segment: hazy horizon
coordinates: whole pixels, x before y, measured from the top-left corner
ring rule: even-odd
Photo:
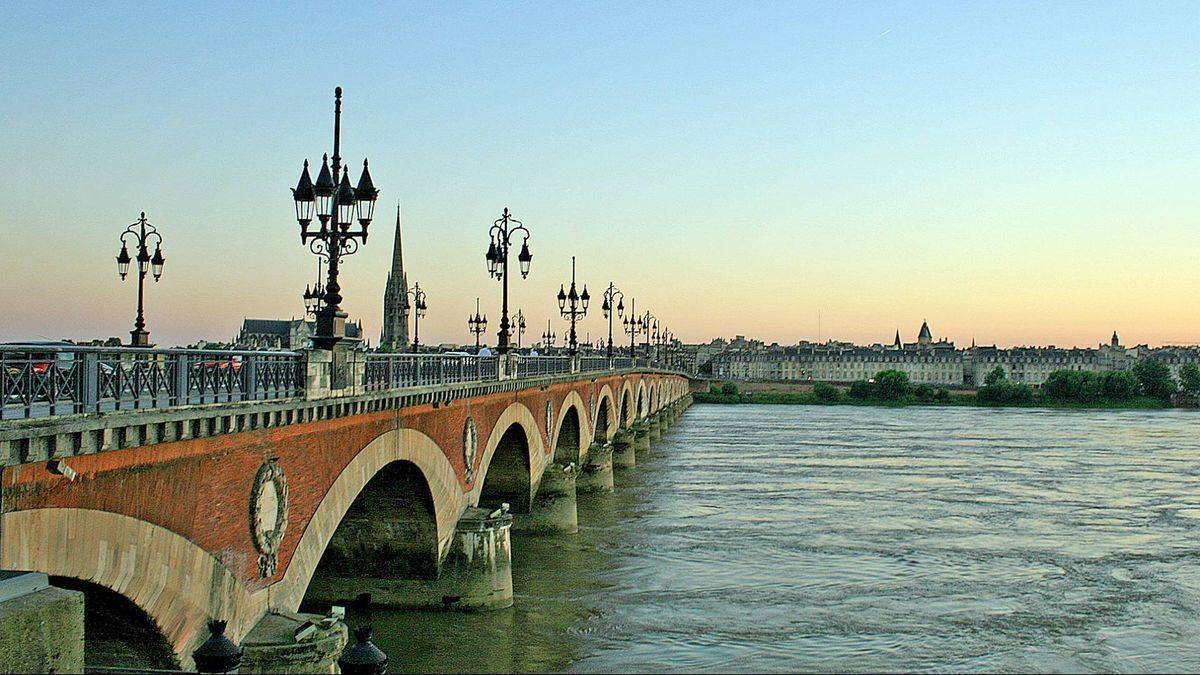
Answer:
[[[0,66],[0,133],[16,178],[0,226],[9,243],[0,340],[129,337],[137,288],[116,278],[117,235],[144,210],[163,235],[167,263],[162,282],[147,284],[147,328],[158,345],[230,339],[245,318],[302,317],[301,293],[315,276],[317,261],[299,241],[290,195],[303,161],[331,151],[333,87],[344,86],[343,154],[356,175],[365,155],[381,194],[368,244],[342,264],[343,306],[377,344],[396,204],[403,202],[407,277],[428,292],[429,312],[420,329],[422,343],[473,342],[464,322],[480,296],[493,344],[499,321],[499,285],[486,275],[487,228],[506,205],[533,231],[530,280],[513,282],[511,307],[527,315],[526,344],[537,341],[549,316],[561,337],[555,294],[578,256],[578,277],[595,299],[578,335],[606,333],[598,296],[610,279],[687,343],[740,334],[782,344],[829,339],[889,344],[896,329],[910,342],[924,318],[937,336],[968,344],[1094,346],[1118,331],[1124,345],[1200,343],[1197,312],[1200,205],[1200,13],[1192,2],[1087,5],[861,3],[748,4],[678,3],[381,5],[352,12],[330,5],[118,4],[13,8]]]

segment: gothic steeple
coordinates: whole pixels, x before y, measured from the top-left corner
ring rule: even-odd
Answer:
[[[894,348],[898,349],[902,348],[902,343],[900,334],[897,328],[893,345]]]
[[[380,346],[398,351],[404,349],[409,345],[408,324],[407,281],[403,263],[401,220],[400,205],[398,203],[396,217],[392,265],[385,288],[384,299],[383,323]]]

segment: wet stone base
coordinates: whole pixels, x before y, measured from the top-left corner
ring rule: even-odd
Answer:
[[[576,533],[578,529],[575,464],[565,465],[555,463],[547,466],[543,474],[531,512],[518,515],[514,521],[513,530],[525,534],[553,534]]]
[[[576,478],[576,494],[600,492],[610,492],[614,490],[613,469],[613,446],[609,443],[600,443],[596,442],[590,447],[586,464]]]
[[[318,615],[291,613],[272,613],[263,617],[242,641],[243,657],[239,673],[278,673],[286,675],[304,673],[338,673],[337,660],[347,643],[348,633],[346,625],[339,621],[326,620]]]
[[[82,672],[84,668],[84,598],[81,593],[47,586],[44,575],[36,575],[40,578],[37,590],[26,590],[10,593],[0,601],[0,672]],[[32,575],[7,575],[0,579],[0,585],[21,585]]]
[[[351,577],[319,571],[312,579],[306,598],[307,603],[351,604],[364,601],[377,606],[410,609],[443,609],[459,611],[473,611],[505,608],[512,605],[511,537],[512,516],[505,512],[470,507],[458,521],[451,549],[439,567],[435,578],[384,578],[364,576]]]

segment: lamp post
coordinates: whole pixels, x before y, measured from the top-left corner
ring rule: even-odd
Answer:
[[[623,298],[623,294],[611,281],[603,295],[602,309],[604,318],[608,320],[608,339],[606,356],[611,359],[614,355],[613,330],[614,313],[618,322],[621,320],[624,312]],[[616,304],[614,312],[614,300]]]
[[[577,321],[586,315],[590,299],[589,294],[585,283],[582,295],[576,291],[575,256],[572,256],[572,273],[571,284],[569,292],[564,292],[564,288],[560,284],[560,290],[557,297],[561,316],[570,321],[570,329],[567,343],[569,355],[575,356],[578,349],[576,327]]]
[[[477,306],[476,313],[472,316],[468,316],[468,323],[469,331],[475,335],[475,343],[476,353],[478,353],[481,347],[480,338],[481,334],[485,332],[487,327],[487,320],[486,316],[481,316],[479,308],[479,298],[477,298]]]
[[[120,278],[124,281],[128,273],[131,259],[127,245],[132,242],[137,249],[138,292],[137,299],[137,311],[134,326],[134,330],[130,332],[130,347],[150,347],[148,339],[149,333],[145,329],[144,306],[144,282],[148,272],[152,272],[156,283],[160,280],[165,259],[161,251],[162,238],[153,225],[146,220],[145,212],[141,212],[138,221],[129,225],[119,237],[122,247],[116,259]],[[152,257],[149,252],[148,245],[153,238],[156,247]]]
[[[321,308],[324,294],[324,285],[322,281],[322,259],[318,258],[318,269],[316,280],[311,286],[307,286],[303,296],[304,303],[307,315],[315,316],[317,311]]]
[[[360,240],[365,245],[378,191],[374,186],[365,159],[357,187],[351,187],[348,170],[341,165],[340,146],[341,86],[335,89],[335,115],[332,165],[329,156],[325,155],[316,183],[311,180],[306,159],[298,184],[293,193],[302,244],[307,244],[313,253],[328,260],[328,279],[325,283],[320,305],[315,311],[316,327],[312,342],[317,349],[330,349],[344,337],[346,313],[339,307],[342,298],[338,281],[339,263],[343,257],[357,252]],[[319,231],[310,232],[314,208],[320,224]],[[359,230],[350,229],[356,219]],[[341,171],[340,183],[335,182]]]
[[[419,320],[425,316],[427,308],[426,299],[426,293],[420,289],[419,282],[414,282],[414,288],[408,291],[405,295],[403,301],[403,308],[406,310],[413,309],[413,329],[412,352],[416,354],[419,350]],[[411,295],[412,301],[408,300]]]
[[[631,299],[630,311],[628,316],[622,321],[625,333],[630,336],[630,346],[629,351],[631,359],[636,356],[635,346],[636,344],[636,336],[644,329],[641,317],[636,316],[636,299]]]
[[[557,338],[551,327],[551,320],[547,319],[547,330],[541,335],[543,347],[548,351],[554,346]]]
[[[524,316],[522,310],[518,309],[513,321],[515,331],[517,335],[517,345],[518,351],[522,346],[522,338],[523,334],[526,330],[526,321]]]
[[[529,231],[522,223],[511,216],[506,206],[501,217],[494,222],[489,231],[489,248],[485,256],[488,266],[489,274],[502,283],[502,314],[497,349],[499,353],[505,354],[509,349],[508,288],[508,275],[509,254],[513,236],[519,232],[523,233],[523,237],[521,249],[517,257],[522,278],[527,278],[532,257],[528,247]]]
[[[648,310],[644,315],[642,325],[642,330],[644,334],[644,340],[643,345],[648,356],[651,356],[652,332],[656,335],[658,330],[658,321]]]

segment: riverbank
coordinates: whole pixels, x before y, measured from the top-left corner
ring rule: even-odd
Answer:
[[[1042,396],[1036,396],[1029,402],[1000,404],[996,403],[981,402],[974,392],[947,392],[926,400],[911,394],[898,399],[862,398],[851,397],[842,392],[835,398],[812,391],[759,391],[742,393],[697,392],[692,395],[696,403],[730,404],[808,405],[885,407],[936,406],[1004,407],[1025,408],[1084,409],[1092,410],[1165,409],[1173,408],[1157,399],[1142,397],[1120,401],[1101,400],[1084,403],[1055,401]]]

